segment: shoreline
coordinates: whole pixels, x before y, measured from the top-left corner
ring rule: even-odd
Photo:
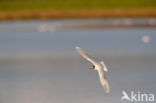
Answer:
[[[156,9],[106,9],[102,10],[96,9],[98,10],[93,9],[95,10],[32,10],[34,11],[27,10],[9,11],[0,11],[0,20],[15,20],[32,19],[66,19],[77,18],[81,19],[86,18],[120,18],[118,17],[123,18],[127,17],[130,18],[149,18],[156,17]]]

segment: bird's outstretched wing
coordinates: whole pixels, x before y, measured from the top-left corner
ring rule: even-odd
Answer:
[[[94,60],[86,53],[79,47],[77,46],[75,47],[76,49],[82,57],[83,57],[94,65],[95,65],[99,64]]]
[[[108,94],[110,90],[109,85],[107,81],[104,77],[100,71],[99,73],[100,81],[104,89]],[[100,73],[101,73],[101,74],[100,75]]]

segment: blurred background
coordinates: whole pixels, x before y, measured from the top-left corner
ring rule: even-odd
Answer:
[[[156,74],[156,0],[73,0],[0,0],[0,102],[3,103],[52,103],[95,103],[99,102],[114,103],[121,103],[122,91],[126,91],[129,96],[131,91],[145,93],[151,93],[156,95]],[[103,60],[107,66],[109,71],[106,75],[110,88],[110,92],[108,95],[101,86],[97,72],[89,69],[92,65],[81,57],[75,50],[75,46],[79,46],[85,50],[89,54],[97,60]]]

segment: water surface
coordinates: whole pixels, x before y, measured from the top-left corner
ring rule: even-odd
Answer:
[[[156,95],[156,74],[156,29],[152,27],[135,27],[126,28],[122,27],[110,28],[105,27],[99,28],[78,28],[84,25],[103,24],[108,23],[112,25],[110,20],[52,20],[50,21],[28,21],[6,22],[1,22],[0,25],[0,92],[0,102],[3,103],[52,103],[95,103],[99,102],[114,103],[121,103],[120,99],[122,95],[123,90],[129,93],[131,91],[145,93],[152,93]],[[91,64],[82,58],[75,50],[75,46],[80,46],[97,60],[103,60],[108,67],[109,72],[106,74],[110,87],[110,93],[106,94],[100,84],[97,72],[89,69]],[[134,23],[141,23],[146,24],[148,20],[133,20]],[[148,36],[150,38],[147,43],[142,40],[143,36]]]

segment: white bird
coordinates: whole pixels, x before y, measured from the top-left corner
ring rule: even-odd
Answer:
[[[90,69],[97,70],[99,75],[100,81],[104,89],[108,94],[110,90],[109,87],[108,83],[105,76],[104,75],[104,71],[107,72],[108,70],[106,66],[103,61],[99,62],[98,62],[93,59],[79,47],[77,46],[75,47],[77,51],[78,51],[80,55],[93,64],[92,68]]]

